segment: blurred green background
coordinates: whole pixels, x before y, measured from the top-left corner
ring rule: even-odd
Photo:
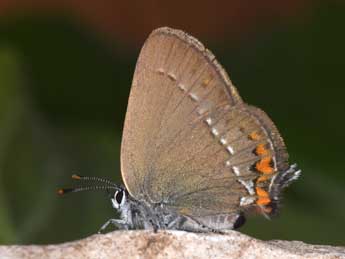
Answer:
[[[240,231],[262,239],[302,240],[311,243],[345,245],[345,165],[344,161],[345,133],[345,86],[344,82],[345,56],[345,5],[337,1],[265,1],[248,6],[244,1],[221,1],[215,6],[211,1],[169,2],[148,1],[144,4],[138,1],[119,2],[113,1],[72,1],[2,1],[0,5],[0,244],[56,243],[82,238],[96,232],[107,219],[115,216],[107,195],[101,192],[83,193],[61,197],[56,196],[56,188],[77,184],[69,178],[74,173],[106,177],[121,182],[119,162],[121,134],[134,67],[141,46],[152,29],[165,25],[182,29],[197,37],[211,49],[226,69],[246,102],[260,107],[268,113],[280,130],[288,147],[291,162],[297,162],[303,171],[302,177],[287,190],[281,216],[271,221],[258,217],[250,218]]]

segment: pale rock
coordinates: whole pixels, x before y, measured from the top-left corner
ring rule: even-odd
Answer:
[[[206,233],[208,234],[192,233],[180,231],[159,231],[155,233],[151,231],[116,231],[102,235],[94,235],[81,240],[53,245],[20,245],[0,246],[0,258],[66,258],[88,258],[92,259],[101,258],[180,258],[225,258],[229,259],[250,258],[261,258],[265,259],[274,258],[280,259],[287,258],[321,258],[334,259],[345,258],[345,247],[306,244],[299,241],[282,241],[278,240],[270,241],[262,241],[248,236],[236,231],[230,231],[225,234]]]

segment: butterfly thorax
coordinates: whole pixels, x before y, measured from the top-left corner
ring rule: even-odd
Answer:
[[[165,229],[169,224],[172,221],[178,216],[172,212],[167,210],[164,205],[159,203],[153,204],[145,201],[141,201],[137,200],[132,197],[126,192],[127,196],[122,204],[117,208],[116,208],[119,212],[123,221],[129,229]]]

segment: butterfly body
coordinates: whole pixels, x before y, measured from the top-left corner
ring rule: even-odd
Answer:
[[[111,219],[104,224],[100,230],[100,232],[106,229],[110,223],[121,229],[152,229],[150,230],[166,229],[183,230],[195,232],[201,232],[218,231],[240,227],[244,222],[243,215],[239,214],[227,215],[217,215],[206,217],[200,219],[194,218],[179,214],[169,208],[164,203],[153,204],[133,199],[126,190],[122,188],[114,194],[114,198],[111,199],[113,206],[120,214],[121,219]],[[115,198],[120,194],[121,198],[119,199]]]

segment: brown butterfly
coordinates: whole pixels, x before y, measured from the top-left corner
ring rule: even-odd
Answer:
[[[152,32],[142,49],[137,63],[130,95],[123,134],[121,153],[121,170],[125,186],[121,187],[107,180],[95,177],[74,176],[75,179],[102,181],[105,185],[58,190],[60,194],[93,189],[114,189],[115,193],[111,198],[113,207],[121,213],[121,219],[110,219],[100,230],[104,230],[110,223],[122,229],[177,229],[191,231],[219,231],[236,228],[243,224],[247,213],[254,211],[269,217],[277,213],[282,190],[299,177],[300,173],[296,165],[288,165],[288,156],[283,140],[272,121],[262,110],[244,103],[224,70],[216,60],[214,55],[196,39],[182,31],[169,28],[159,28]]]

